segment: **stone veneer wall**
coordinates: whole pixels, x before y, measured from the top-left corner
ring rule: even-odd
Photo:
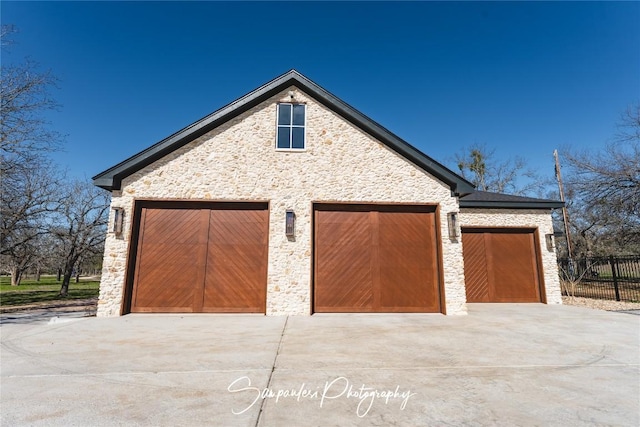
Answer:
[[[553,229],[551,216],[549,210],[497,209],[475,209],[463,208],[460,212],[460,223],[462,227],[476,226],[481,227],[528,227],[537,228],[538,230],[547,303],[552,304],[562,304],[557,261],[555,250],[549,250],[546,245],[545,234],[553,234]]]
[[[447,314],[466,314],[463,264],[461,244],[447,239],[447,212],[458,211],[458,200],[451,196],[450,188],[397,154],[294,87],[291,87],[123,180],[121,191],[112,192],[112,207],[122,207],[125,212],[125,233],[118,239],[112,232],[107,235],[98,309],[98,316],[115,316],[120,315],[133,209],[135,199],[184,199],[226,201],[270,201],[270,211],[267,295],[267,315],[308,315],[311,311],[312,202],[381,202],[427,204],[439,204],[446,307]],[[299,152],[276,151],[275,146],[276,102],[289,102],[289,90],[294,90],[296,102],[306,102],[306,150]],[[284,234],[285,212],[288,208],[296,211],[296,237],[292,242]]]

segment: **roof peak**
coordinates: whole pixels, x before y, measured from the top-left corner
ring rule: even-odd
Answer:
[[[295,69],[292,69],[261,86],[144,150],[93,177],[94,185],[109,190],[119,190],[123,179],[159,159],[268,99],[288,87],[294,82],[295,86],[363,131],[387,146],[399,155],[405,158],[449,186],[453,193],[461,195],[472,192],[474,188],[471,183],[417,149],[388,130],[315,83]]]

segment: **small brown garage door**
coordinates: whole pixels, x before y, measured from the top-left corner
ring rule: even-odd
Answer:
[[[519,229],[463,229],[462,236],[467,302],[544,302],[544,291],[539,256],[539,245],[536,231],[531,229]]]
[[[131,312],[265,312],[266,300],[268,214],[267,204],[251,203],[232,203],[202,204],[191,202],[141,202],[136,208],[137,237],[131,295]]]
[[[435,206],[379,206],[357,205],[315,205],[314,312],[440,312],[441,308],[435,220]]]

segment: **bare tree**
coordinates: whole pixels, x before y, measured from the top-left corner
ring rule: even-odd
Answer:
[[[601,252],[619,252],[640,253],[640,107],[634,106],[624,113],[619,125],[619,132],[613,141],[606,145],[602,151],[582,150],[565,150],[564,157],[569,167],[566,182],[573,229],[578,242],[582,242],[582,255]]]
[[[24,238],[25,242],[22,244],[14,247],[12,251],[2,255],[2,264],[6,270],[11,274],[11,286],[18,286],[22,279],[24,273],[30,268],[37,264],[39,246],[37,242],[37,237],[30,236],[30,238]],[[22,231],[27,233],[33,230],[28,230],[28,229]]]
[[[37,251],[37,257],[35,262],[31,269],[35,274],[35,280],[40,282],[40,277],[43,272],[48,273],[56,273],[62,264],[60,253],[60,248],[57,240],[49,233],[38,238],[37,243],[38,250]]]
[[[57,85],[57,80],[50,71],[41,71],[37,63],[29,59],[16,63],[8,62],[5,58],[1,67],[0,98],[0,153],[2,157],[0,165],[0,171],[3,175],[11,170],[15,165],[23,165],[33,160],[37,154],[58,149],[63,136],[49,128],[49,124],[43,114],[46,110],[56,110],[59,106],[51,96],[50,91]],[[7,50],[7,45],[11,44],[6,38],[16,30],[11,26],[3,25],[1,32],[3,50]]]
[[[107,193],[87,182],[74,182],[69,185],[64,198],[57,212],[51,231],[60,243],[64,263],[63,268],[63,279],[60,291],[60,296],[67,296],[71,278],[75,269],[79,267],[79,261],[102,251],[106,233],[105,229],[108,219],[109,198]]]
[[[38,253],[37,243],[41,242],[41,238],[48,233],[48,221],[50,216],[55,210],[59,202],[59,195],[58,191],[61,179],[55,171],[54,166],[46,159],[39,159],[38,166],[24,165],[18,165],[2,176],[2,191],[0,191],[0,254],[7,265],[11,265],[12,285],[19,285],[22,273],[38,259]]]
[[[475,144],[465,148],[454,156],[456,165],[462,176],[474,184],[479,191],[486,191],[521,195],[533,193],[540,194],[544,189],[546,183],[531,170],[527,169],[525,160],[517,157],[501,161],[496,160],[494,154],[496,150],[490,150],[483,144]]]
[[[617,142],[634,141],[637,143],[640,139],[640,103],[629,106],[625,112],[621,116],[621,118],[618,124],[618,131],[615,139]]]
[[[0,194],[0,215],[0,253],[6,255],[22,244],[27,243],[32,239],[47,232],[45,225],[47,215],[55,210],[55,206],[59,196],[57,191],[62,178],[56,174],[54,167],[47,159],[39,159],[36,166],[27,165],[14,168],[10,173],[2,174],[2,190]]]
[[[13,43],[9,38],[17,32],[11,25],[3,25],[0,30],[1,44],[4,56],[1,71],[0,94],[0,173],[2,177],[0,196],[0,253],[4,265],[9,268],[12,278],[12,285],[18,285],[24,272],[28,269],[43,264],[50,249],[50,242],[47,238],[53,213],[61,206],[59,193],[62,177],[47,155],[61,147],[62,135],[51,129],[44,113],[59,107],[51,95],[51,89],[56,87],[57,80],[50,71],[42,71],[37,63],[29,59],[13,62],[7,59],[8,49]]]
[[[18,62],[10,62],[4,54],[0,73],[0,174],[1,178],[0,203],[0,253],[4,263],[11,265],[12,283],[18,285],[23,271],[37,259],[36,242],[47,231],[45,226],[48,216],[55,207],[59,175],[46,154],[60,148],[61,134],[50,129],[44,113],[58,106],[49,93],[57,81],[49,71],[41,71],[36,63],[28,59]],[[13,26],[3,25],[0,31],[1,46],[4,53],[12,43],[8,38],[17,31]]]

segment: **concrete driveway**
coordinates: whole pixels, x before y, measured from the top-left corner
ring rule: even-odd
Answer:
[[[415,315],[317,315],[310,317],[269,317],[245,315],[131,315],[118,318],[72,318],[46,322],[4,323],[1,327],[1,426],[29,425],[78,426],[337,426],[361,425],[436,426],[640,425],[640,316],[570,307],[535,304],[471,305],[468,316]]]

